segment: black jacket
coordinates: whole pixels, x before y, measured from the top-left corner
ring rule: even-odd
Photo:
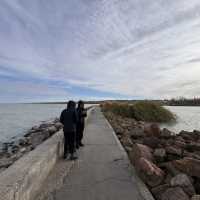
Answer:
[[[65,132],[76,132],[76,126],[78,118],[77,117],[76,109],[66,109],[62,111],[60,118],[60,122],[64,125],[63,130]]]
[[[84,126],[85,119],[84,119],[87,115],[87,110],[83,108],[77,108],[78,121],[76,122],[79,124],[83,124]]]

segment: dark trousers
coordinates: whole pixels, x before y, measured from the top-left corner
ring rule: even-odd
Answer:
[[[78,146],[80,144],[83,137],[84,128],[84,124],[82,123],[78,124],[77,125],[77,129],[76,138],[76,142]]]
[[[73,154],[75,151],[76,135],[76,132],[64,132],[64,156],[68,155],[66,154],[68,153]]]

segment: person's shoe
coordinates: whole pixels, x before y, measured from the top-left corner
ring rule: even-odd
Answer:
[[[75,160],[79,158],[75,155],[73,154],[72,154],[71,153],[70,160]]]
[[[84,145],[84,144],[80,142],[79,145],[81,147],[85,146]]]

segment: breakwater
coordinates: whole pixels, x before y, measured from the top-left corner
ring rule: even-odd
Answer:
[[[199,198],[200,192],[200,153],[200,131],[195,130],[190,132],[186,131],[181,131],[176,134],[165,128],[161,130],[158,125],[123,117],[118,116],[112,113],[104,113],[113,127],[119,139],[128,153],[130,159],[140,176],[146,184],[156,199],[161,200],[175,199],[186,200]]]
[[[58,117],[54,119],[46,122],[44,122],[39,125],[33,127],[29,130],[27,132],[24,136],[17,138],[19,137],[13,137],[10,142],[7,142],[1,143],[0,148],[0,173],[5,170],[21,157],[33,150],[39,145],[50,137],[57,132],[62,128],[62,124],[60,123]]]
[[[63,154],[63,131],[61,130],[54,134],[36,148],[20,158],[9,167],[1,173],[0,178],[0,200],[35,200],[35,196],[38,194],[42,187],[44,182],[54,167],[57,161]],[[86,124],[91,112],[93,109],[93,107],[89,107],[87,113],[88,111],[88,116],[86,120]]]

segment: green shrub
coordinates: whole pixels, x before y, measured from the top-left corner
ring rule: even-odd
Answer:
[[[175,121],[175,117],[173,113],[172,113],[168,110],[160,105],[149,101],[142,101],[134,104],[112,103],[106,103],[102,105],[102,109],[105,111],[109,111],[113,113],[121,116],[130,118],[134,118],[139,121],[139,120],[143,121],[152,122],[166,122]]]

